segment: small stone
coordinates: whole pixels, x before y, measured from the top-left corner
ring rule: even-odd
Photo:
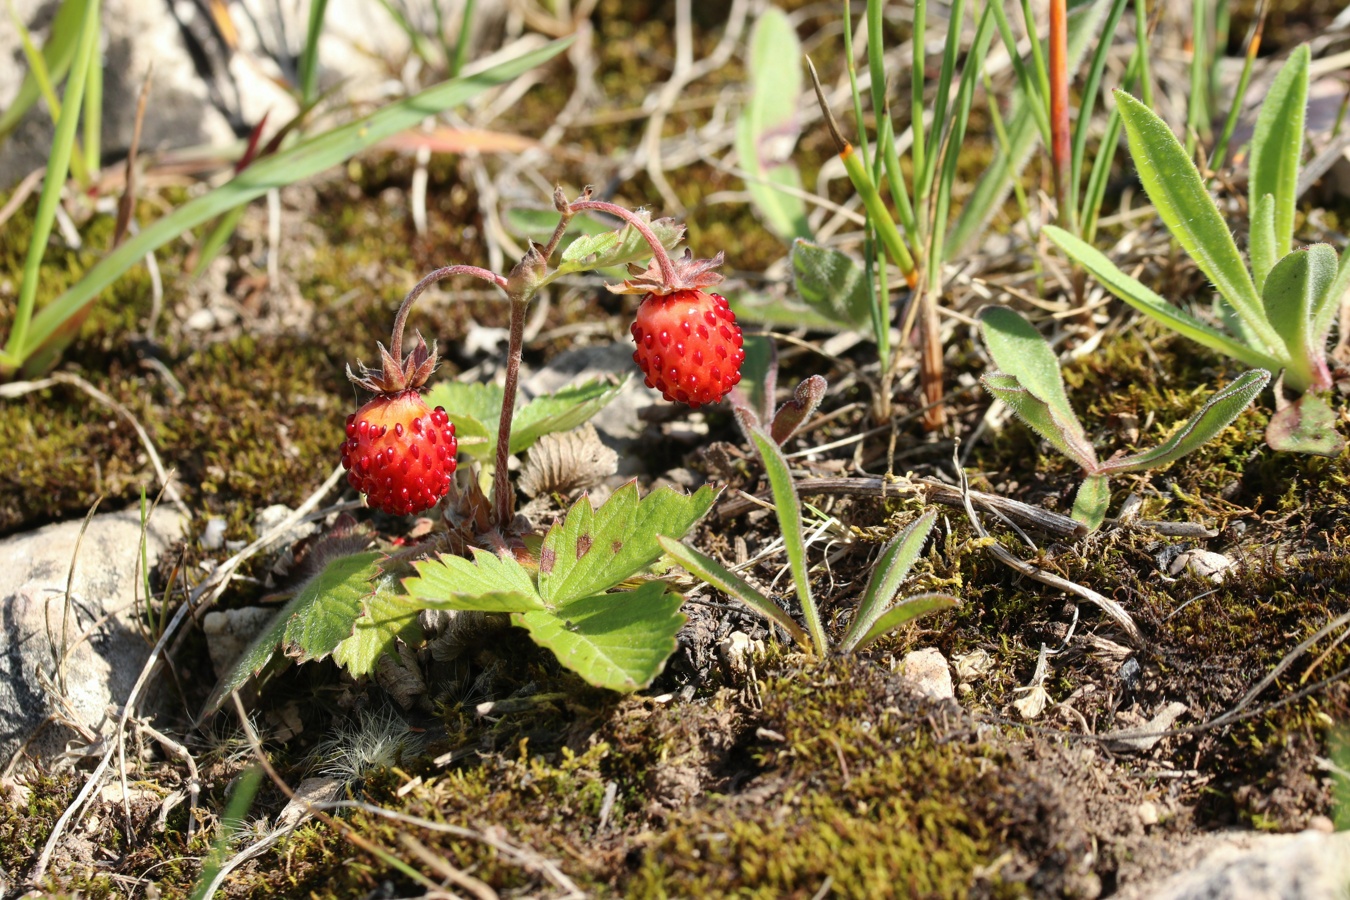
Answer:
[[[1322,815],[1313,815],[1308,822],[1308,830],[1329,834],[1334,833],[1335,829],[1334,823],[1328,816]]]
[[[745,632],[734,631],[717,643],[718,656],[729,678],[742,678],[748,673],[750,663],[754,656],[763,652],[764,646],[763,641],[751,639]]]
[[[254,515],[254,529],[258,537],[262,537],[281,524],[294,510],[283,504],[274,504],[256,511]],[[298,522],[285,532],[276,536],[267,544],[265,549],[274,549],[280,546],[289,545],[318,531],[318,527],[315,523]]]
[[[199,541],[201,548],[208,551],[214,551],[222,549],[225,543],[224,538],[228,524],[224,518],[214,517],[208,520]]]
[[[922,692],[935,700],[954,699],[954,688],[950,670],[947,661],[940,651],[935,648],[924,648],[909,652],[900,662],[899,673]]]
[[[1137,813],[1141,823],[1145,827],[1158,824],[1160,820],[1160,813],[1156,805],[1151,801],[1142,801],[1137,808]]]
[[[1226,579],[1227,573],[1237,565],[1232,559],[1220,553],[1203,550],[1190,550],[1177,555],[1169,565],[1169,575],[1179,576],[1184,573],[1197,578],[1206,579],[1216,584],[1222,583]]]

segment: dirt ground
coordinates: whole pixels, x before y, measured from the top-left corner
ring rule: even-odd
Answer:
[[[252,717],[280,778],[350,804],[285,830],[287,796],[266,779],[223,859],[255,846],[219,887],[226,897],[420,897],[409,865],[461,896],[823,897],[948,896],[1107,896],[1140,888],[1193,861],[1188,847],[1219,830],[1331,830],[1338,812],[1327,762],[1350,753],[1346,628],[1318,631],[1350,612],[1350,459],[1275,454],[1263,444],[1268,395],[1204,449],[1159,472],[1116,479],[1111,513],[1137,497],[1138,514],[1085,538],[1024,525],[1021,534],[986,509],[982,539],[953,495],[956,453],[973,488],[1065,516],[1082,475],[1011,418],[994,417],[976,378],[987,366],[971,317],[985,302],[1009,302],[1059,334],[1070,397],[1103,454],[1133,450],[1200,407],[1198,387],[1231,381],[1236,365],[1139,319],[1096,289],[1089,313],[1075,311],[1073,285],[1035,275],[1042,254],[1001,218],[942,299],[949,425],[926,433],[917,412],[917,351],[903,342],[892,418],[876,417],[877,351],[864,339],[741,319],[746,331],[776,336],[782,390],[815,373],[832,383],[818,416],[786,445],[798,480],[828,479],[829,489],[802,488],[812,527],[833,521],[811,548],[813,587],[832,629],[853,606],[883,544],[932,501],[940,521],[906,591],[949,590],[962,605],[909,626],[856,655],[821,661],[799,655],[759,617],[687,577],[681,644],[652,688],[627,697],[588,687],[521,632],[489,617],[458,623],[412,657],[426,687],[401,703],[379,680],[354,682],[329,661],[285,668],[252,695]],[[342,369],[385,339],[399,298],[422,274],[449,261],[489,265],[490,208],[503,185],[530,186],[497,155],[434,155],[428,168],[428,233],[416,233],[409,204],[417,163],[408,155],[373,153],[320,180],[281,191],[281,243],[273,247],[262,203],[247,211],[227,252],[197,281],[183,274],[190,247],[181,241],[160,255],[167,293],[154,323],[148,276],[133,271],[101,302],[60,364],[129,408],[173,468],[195,513],[187,540],[160,561],[153,586],[175,605],[216,554],[202,544],[208,518],[224,518],[228,541],[252,540],[257,509],[301,503],[331,472],[354,395]],[[199,805],[165,800],[190,782],[184,762],[141,735],[127,761],[135,795],[102,799],[67,836],[39,891],[78,897],[191,896],[230,796],[254,755],[230,709],[197,727],[171,717],[154,725],[179,737],[201,771]],[[126,506],[154,476],[139,444],[87,395],[57,386],[6,401],[0,429],[0,535],[82,515],[96,495]],[[670,9],[602,1],[593,17],[603,106],[572,125],[535,175],[546,185],[601,185],[614,201],[665,213],[663,190],[627,151],[642,141],[644,83],[667,77]],[[644,410],[623,453],[641,486],[720,484],[723,493],[690,542],[729,563],[754,558],[778,535],[765,479],[724,404],[694,412],[662,404]],[[786,295],[785,246],[764,230],[718,157],[729,139],[662,172],[681,204],[697,255],[726,251],[732,285]],[[489,381],[501,373],[507,305],[461,285],[430,295],[413,319],[445,352],[438,378]],[[554,290],[531,323],[524,364],[536,372],[567,352],[626,341],[637,298],[612,296],[589,276]],[[0,806],[0,892],[23,885],[37,853],[80,786],[88,764],[75,758],[23,775]],[[1202,297],[1204,281],[1149,218],[1112,223],[1113,236],[1134,228],[1140,276],[1168,298]],[[227,609],[279,602],[295,579],[282,571],[303,545],[254,557],[219,603]],[[736,61],[688,88],[664,133],[711,127],[716,99],[744,83]],[[1017,573],[988,553],[992,541],[1047,572],[1116,600],[1139,626],[1138,641],[1090,602]],[[170,659],[184,708],[198,710],[215,682],[201,631],[192,630]],[[531,90],[502,129],[538,135],[574,87],[571,68],[559,61],[556,81]],[[954,699],[932,699],[902,675],[901,660],[916,648],[937,648],[954,673]],[[1343,199],[1315,190],[1301,208],[1299,239],[1347,244],[1336,223]],[[335,506],[325,528],[346,511],[392,547],[438,538],[408,519]],[[27,201],[0,234],[0,271],[20,272],[36,201]],[[747,577],[799,614],[781,552],[749,568]],[[798,27],[830,78],[843,69],[820,35],[837,11],[804,11]],[[808,184],[833,153],[821,128],[807,127],[799,149]],[[87,250],[48,264],[53,291],[97,259]],[[1323,19],[1285,19],[1264,51],[1278,53]],[[701,10],[695,20],[698,56],[714,47],[726,19]],[[542,530],[574,497],[557,495],[529,507]],[[1235,564],[1217,580],[1189,564],[1200,550]],[[1116,210],[1135,189],[1123,168],[1107,203]],[[107,216],[82,222],[88,246],[102,246]],[[173,204],[185,188],[151,181],[147,195]],[[0,287],[0,323],[14,313],[14,286]],[[757,649],[744,657],[727,652],[737,631]]]

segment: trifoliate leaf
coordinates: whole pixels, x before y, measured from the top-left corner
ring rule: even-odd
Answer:
[[[655,562],[663,552],[656,539],[661,535],[679,539],[709,510],[718,492],[706,485],[690,496],[663,486],[639,501],[635,481],[621,487],[596,511],[584,495],[572,506],[563,522],[554,525],[546,535],[540,556],[539,593],[548,604],[560,607],[574,601],[606,591]]]
[[[539,611],[513,614],[512,621],[528,631],[535,642],[553,652],[561,664],[575,672],[592,685],[623,692],[631,692],[647,686],[664,667],[666,661],[676,648],[676,635],[687,619],[679,610],[683,598],[677,594],[665,593],[665,583],[657,581],[644,584],[635,591],[587,596],[573,601],[555,611]]]
[[[278,613],[270,625],[241,655],[231,672],[221,680],[206,704],[204,712],[213,712],[234,691],[264,669],[280,646],[286,656],[300,662],[322,659],[332,653],[345,640],[353,635],[356,621],[365,613],[365,602],[375,594],[374,580],[380,573],[380,563],[385,554],[371,551],[336,558],[300,588],[296,594]]]
[[[545,608],[529,574],[513,557],[503,557],[474,548],[475,561],[445,554],[436,559],[414,562],[419,577],[405,579],[404,586],[410,596],[426,608],[473,610],[487,612],[520,612]]]
[[[398,640],[410,645],[421,641],[423,633],[417,616],[422,606],[418,601],[399,590],[397,583],[392,577],[383,577],[377,580],[374,593],[364,601],[364,612],[354,623],[353,633],[336,646],[332,654],[334,661],[345,668],[355,677],[365,676],[374,672],[381,656],[388,655],[398,660]]]

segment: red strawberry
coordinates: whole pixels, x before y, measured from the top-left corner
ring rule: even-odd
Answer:
[[[349,484],[366,495],[369,506],[391,514],[406,515],[423,511],[435,505],[448,492],[451,474],[456,470],[457,441],[454,428],[442,406],[431,411],[415,389],[392,394],[380,394],[347,418],[346,440],[341,447],[341,457]]]
[[[719,401],[740,379],[739,369],[745,357],[742,333],[725,298],[715,293],[686,289],[667,294],[649,293],[641,304],[631,329],[636,349],[632,357],[646,375],[646,385],[661,391],[666,400],[686,403],[694,408]]]
[[[365,495],[369,506],[391,514],[408,515],[432,508],[449,490],[451,476],[456,469],[457,441],[453,425],[442,407],[430,410],[418,391],[434,369],[437,359],[419,334],[413,351],[399,362],[401,329],[397,329],[393,354],[379,344],[382,366],[379,370],[360,366],[359,376],[348,369],[348,379],[377,395],[346,420],[346,438],[341,447],[341,459],[349,484]]]
[[[688,250],[681,259],[671,261],[653,237],[654,260],[646,269],[630,265],[630,277],[618,285],[606,285],[614,293],[645,295],[630,331],[637,349],[632,357],[646,375],[646,386],[660,390],[667,401],[688,403],[693,408],[718,401],[740,381],[740,367],[745,358],[742,333],[724,296],[706,290],[723,280],[715,270],[724,258],[720,252],[712,259],[694,259]]]

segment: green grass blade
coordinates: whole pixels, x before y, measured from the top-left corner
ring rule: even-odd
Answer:
[[[658,536],[658,540],[666,554],[672,558],[692,574],[784,628],[804,652],[814,652],[811,640],[804,630],[780,607],[744,580],[711,557],[681,542],[665,536]]]
[[[1083,84],[1077,122],[1073,133],[1070,168],[1070,202],[1076,210],[1079,203],[1079,193],[1086,150],[1093,112],[1101,85],[1103,71],[1112,47],[1112,41],[1128,0],[1112,0],[1103,30],[1090,64],[1087,78]]]
[[[927,151],[922,115],[922,111],[925,107],[924,99],[926,83],[926,14],[927,0],[914,0],[912,39],[911,74],[911,126],[912,134],[911,159],[916,176],[925,166]]]
[[[924,514],[904,529],[883,551],[875,563],[853,622],[841,643],[841,650],[849,653],[889,607],[920,553],[936,521],[936,513],[931,511]]]
[[[1102,253],[1080,239],[1054,226],[1047,226],[1041,231],[1073,260],[1083,267],[1117,297],[1193,341],[1250,365],[1273,370],[1284,368],[1287,362],[1263,351],[1243,344],[1220,332],[1165,300],[1137,280],[1123,272]]]
[[[301,106],[309,106],[316,98],[319,67],[318,51],[326,14],[327,0],[312,0],[309,10],[305,43],[299,63],[299,73]]]
[[[1268,193],[1274,197],[1274,248],[1278,257],[1291,251],[1297,195],[1297,184],[1303,147],[1310,53],[1306,44],[1297,48],[1272,82],[1257,119],[1251,143],[1250,158],[1249,205],[1253,209],[1257,200]]]
[[[469,59],[469,42],[472,30],[476,4],[474,0],[465,0],[461,16],[459,31],[450,64],[450,73],[452,77],[457,77]],[[440,6],[438,1],[435,5],[439,15]]]
[[[97,297],[98,293],[147,254],[194,227],[278,187],[297,182],[340,163],[384,139],[416,125],[425,118],[461,104],[485,90],[508,81],[557,55],[573,41],[570,37],[551,42],[541,48],[477,74],[444,82],[346,125],[308,139],[287,150],[254,163],[233,180],[206,195],[189,202],[131,238],[93,267],[79,282],[41,310],[33,320],[27,344],[16,344],[11,335],[10,354],[21,359],[14,346],[38,346],[54,334],[65,320]]]
[[[89,64],[88,77],[83,105],[83,159],[86,180],[95,176],[101,169],[102,110],[103,100],[103,71],[100,42],[96,41],[90,50],[92,57]]]
[[[956,61],[960,50],[960,38],[965,15],[965,0],[952,0],[947,34],[934,102],[933,115],[927,134],[928,153],[923,171],[916,172],[914,192],[917,206],[924,209],[927,198],[931,195],[938,169],[936,165],[939,145],[947,129],[947,113],[951,85],[955,74]],[[936,232],[945,232],[940,219],[935,219],[933,226]]]
[[[1224,163],[1227,150],[1242,110],[1252,74],[1254,62],[1259,48],[1259,39],[1261,24],[1258,20],[1254,25],[1248,41],[1244,62],[1219,139],[1210,155],[1210,167],[1215,170],[1219,169]],[[1152,105],[1146,100],[1146,105]]]
[[[1002,202],[1034,149],[1043,131],[1032,117],[1046,114],[1044,94],[1028,95],[1019,85],[1014,91],[1013,101],[1007,120],[1007,149],[999,147],[990,163],[982,173],[947,236],[944,251],[944,258],[955,258],[981,233]],[[1095,33],[1104,9],[1103,3],[1099,0],[1070,10],[1068,24],[1068,53],[1070,65],[1077,66]],[[1033,58],[1044,49],[1036,38],[1032,26]],[[1049,133],[1048,117],[1044,125],[1044,132]],[[1041,84],[1039,76],[1035,83]]]
[[[1106,126],[1091,170],[1080,213],[1081,235],[1089,244],[1094,241],[1112,165],[1118,150],[1120,132],[1123,126],[1119,108],[1113,105],[1108,116]],[[1126,90],[1132,90],[1146,66],[1147,48],[1136,45],[1122,83]]]
[[[1141,53],[1140,87],[1140,95],[1145,105],[1152,108],[1154,103],[1154,97],[1148,51],[1148,17],[1146,7],[1146,0],[1135,0],[1135,21],[1136,29],[1135,52]]]
[[[1255,286],[1224,219],[1202,181],[1199,172],[1168,126],[1138,100],[1122,91],[1116,91],[1115,95],[1124,123],[1134,164],[1147,193],[1167,228],[1253,332],[1259,336],[1268,350],[1275,350],[1283,345],[1264,318]]]
[[[1032,73],[1018,52],[1016,37],[1013,33],[1003,3],[990,0],[987,5],[992,9],[999,32],[1009,55],[1017,81],[1019,91],[1023,97],[1030,99],[1030,107],[1039,130],[1042,142],[1048,145],[1050,138],[1050,131],[1046,100],[1040,94]]]
[[[1246,372],[1232,383],[1211,396],[1200,410],[1194,415],[1166,441],[1151,450],[1105,462],[1100,467],[1102,473],[1140,472],[1165,465],[1194,451],[1217,435],[1245,410],[1270,381],[1270,373],[1260,368]]]
[[[0,361],[0,369],[18,366],[24,358],[24,352],[30,346],[39,345],[43,339],[38,323],[41,313],[35,319],[33,313],[41,265],[69,169],[90,64],[99,34],[99,2],[92,0],[86,7],[71,73],[67,84],[62,114],[57,124],[25,262],[14,322]]]
[[[1037,33],[1035,15],[1030,0],[1021,0],[1021,4],[1024,24],[1029,38],[1033,63],[1039,86],[1040,97],[1047,100],[1050,95],[1050,84],[1048,67],[1045,55],[1045,50]]]
[[[864,204],[880,242],[886,249],[888,254],[908,279],[912,279],[915,268],[914,260],[888,211],[859,154],[849,147],[840,157],[853,184]]]
[[[948,218],[952,189],[955,182],[975,90],[994,31],[993,17],[987,4],[980,18],[973,44],[964,64],[955,105],[950,134],[944,141],[943,166],[938,184],[933,223],[933,237],[926,268],[929,278],[929,287],[936,296],[940,288],[941,273],[949,227]]]
[[[0,140],[9,134],[44,93],[38,77],[40,71],[51,81],[59,81],[68,71],[73,61],[88,0],[64,0],[52,21],[49,38],[42,51],[42,64],[30,65],[18,92],[0,118]],[[28,31],[20,23],[18,31],[22,39]],[[49,100],[55,98],[53,93]]]
[[[1206,106],[1208,71],[1205,62],[1207,53],[1206,0],[1192,0],[1192,53],[1190,71],[1190,89],[1187,112],[1185,152],[1188,158],[1194,158],[1197,137],[1208,121]]]
[[[803,530],[801,506],[786,459],[772,437],[742,410],[737,410],[737,419],[748,440],[754,445],[763,462],[774,500],[775,510],[798,597],[801,604],[808,631],[818,654],[824,656],[829,650],[828,639],[815,604],[810,585],[806,547]]]

